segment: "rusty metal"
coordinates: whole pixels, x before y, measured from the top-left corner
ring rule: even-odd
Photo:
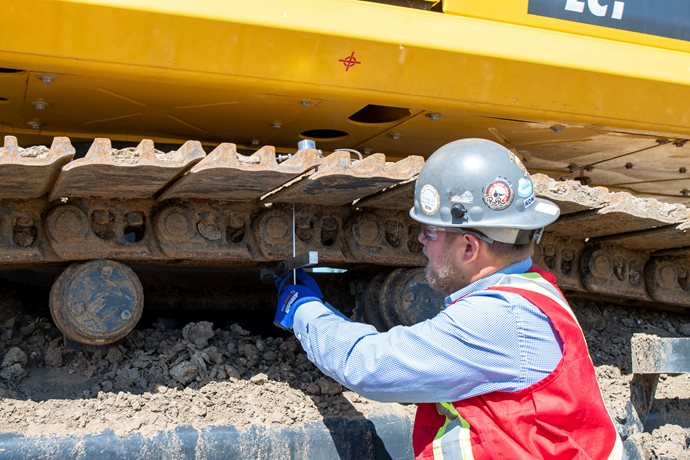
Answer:
[[[195,141],[188,141],[176,151],[166,153],[156,150],[151,140],[143,140],[136,148],[117,150],[112,149],[110,140],[101,138],[95,140],[84,158],[77,159],[64,166],[57,179],[50,194],[51,200],[63,197],[103,197],[130,198],[148,198],[152,197],[182,173],[205,156],[200,143]]]
[[[397,269],[390,273],[382,284],[379,301],[381,315],[387,327],[390,328],[396,325],[412,325],[434,317],[440,312],[444,304],[444,296],[431,288],[426,282],[425,269],[421,268],[413,269]]]
[[[50,295],[50,310],[54,321],[65,337],[76,342],[91,345],[102,345],[114,342],[124,337],[135,327],[141,316],[144,303],[143,290],[140,282],[133,270],[121,263],[109,260],[95,260],[80,264],[74,264],[67,268],[54,283]]]
[[[413,178],[392,186],[381,191],[361,199],[355,203],[356,206],[364,208],[375,208],[405,210],[409,210],[412,206],[414,198],[414,187],[416,176]]]
[[[0,201],[0,264],[25,263],[33,263],[54,260],[52,253],[46,251],[42,243],[45,238],[41,216],[41,212],[45,205],[45,200],[28,200],[26,201]]]
[[[367,282],[363,290],[358,308],[363,314],[364,321],[374,326],[378,331],[383,332],[389,330],[382,316],[381,310],[380,297],[381,289],[383,284],[390,272],[384,271],[377,274]]]
[[[235,144],[223,143],[204,158],[162,194],[161,199],[184,198],[194,198],[230,201],[249,201],[257,199],[317,166],[321,159],[317,151],[312,149],[299,151],[284,162],[277,163],[275,149],[267,145],[248,157],[237,152]]]
[[[567,289],[582,292],[586,291],[582,283],[580,275],[580,259],[585,247],[585,241],[558,237],[550,232],[543,234],[540,244],[535,247],[533,259],[537,265],[551,272],[556,276],[561,289]]]
[[[378,210],[370,210],[353,214],[346,224],[347,240],[349,251],[356,260],[369,263],[404,266],[417,266],[424,265],[426,260],[421,251],[421,247],[417,239],[418,231],[418,224],[411,220],[406,212]]]
[[[653,300],[660,303],[671,305],[686,306],[690,297],[690,279],[688,269],[690,266],[690,258],[686,257],[679,257],[663,256],[661,257],[655,257],[650,260],[645,268],[645,278],[648,291]]]
[[[107,139],[95,139],[85,157],[73,161],[74,149],[67,138],[56,138],[51,147],[20,148],[10,135],[0,153],[0,263],[3,268],[49,262],[113,259],[143,262],[170,262],[197,265],[260,265],[286,259],[292,255],[293,206],[296,252],[318,251],[321,262],[332,264],[372,264],[391,267],[421,267],[427,263],[418,240],[419,226],[407,216],[413,195],[414,179],[423,162],[419,156],[389,163],[381,153],[354,160],[346,150],[322,157],[315,149],[277,156],[274,147],[264,146],[250,155],[239,154],[234,144],[222,143],[206,157],[199,143],[190,141],[177,150],[165,153],[157,150],[151,141],[144,140],[135,148],[116,150]],[[690,307],[690,283],[687,271],[690,242],[690,212],[683,205],[662,203],[583,185],[575,181],[557,181],[542,175],[533,175],[537,193],[560,204],[564,216],[548,229],[535,253],[534,261],[557,276],[561,289],[617,299],[631,299],[659,307]],[[418,321],[404,301],[396,300],[385,313],[373,313],[382,304],[373,293],[383,289],[380,276],[363,293],[366,315],[372,323],[388,327],[393,320]],[[417,297],[417,291],[404,293],[406,285],[419,281],[389,279],[387,297]]]
[[[618,247],[601,246],[587,247],[582,253],[581,267],[582,271],[581,275],[583,284],[588,291],[593,293],[645,301],[651,301],[650,297],[646,290],[644,274],[644,267],[650,255]]]
[[[88,260],[96,258],[114,258],[144,260],[150,260],[163,258],[157,248],[156,238],[152,232],[144,231],[151,226],[145,223],[151,214],[154,202],[150,200],[113,200],[91,199],[74,199],[65,204],[55,203],[47,213],[45,220],[46,235],[52,249],[58,257],[64,260]],[[132,232],[136,232],[138,237],[132,238]]]
[[[384,154],[375,154],[360,160],[351,160],[350,152],[344,151],[336,151],[324,158],[316,170],[287,187],[265,198],[269,202],[318,204],[316,205],[339,206],[351,204],[356,200],[380,191],[392,185],[411,179],[420,172],[423,162],[423,158],[418,156],[411,156],[392,164],[386,162]]]
[[[0,150],[0,199],[24,199],[44,197],[49,192],[61,167],[73,158],[75,151],[68,139],[63,137],[55,137],[50,148],[39,146],[31,148],[20,148],[17,144],[17,139],[13,136],[5,136],[3,146]]]
[[[295,206],[295,251],[299,253],[315,250],[319,253],[320,260],[331,263],[343,262],[348,260],[343,248],[344,244],[343,219],[351,211],[346,208],[321,208],[310,206]],[[260,244],[260,249],[267,260],[281,260],[292,256],[292,207],[277,205],[262,212],[252,223],[252,227]]]
[[[261,254],[250,227],[250,220],[257,211],[256,206],[215,202],[195,201],[170,202],[157,210],[152,219],[155,236],[164,258],[201,261],[219,261],[239,263],[248,263],[266,260]]]

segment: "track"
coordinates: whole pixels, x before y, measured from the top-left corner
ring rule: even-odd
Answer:
[[[347,151],[336,151],[324,157],[318,150],[302,150],[290,155],[279,155],[268,145],[249,155],[238,153],[234,144],[223,143],[207,155],[198,142],[190,141],[170,153],[157,150],[152,141],[144,140],[136,148],[114,149],[108,139],[96,139],[84,157],[75,159],[75,151],[68,138],[55,138],[51,147],[20,148],[13,136],[7,136],[0,152],[0,268],[97,259],[197,265],[259,264],[284,259],[292,254],[292,222],[294,213],[297,251],[318,250],[322,262],[330,264],[374,264],[395,267],[414,267],[424,265],[416,224],[406,216],[412,202],[414,179],[423,165],[423,157],[411,156],[396,162],[387,162],[383,153],[361,159]],[[690,283],[686,268],[690,254],[689,215],[687,207],[586,186],[574,181],[556,181],[544,175],[533,175],[537,194],[560,204],[562,216],[545,234],[535,259],[556,274],[563,289],[621,300],[626,299],[664,308],[686,308],[690,306]]]

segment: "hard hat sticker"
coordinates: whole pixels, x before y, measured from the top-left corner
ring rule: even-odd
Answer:
[[[422,209],[425,214],[430,215],[434,214],[439,209],[440,203],[440,196],[437,190],[430,184],[426,184],[420,189],[419,200]]]
[[[554,205],[549,203],[540,202],[536,205],[535,209],[536,211],[554,216],[558,215],[559,211],[558,207]]]
[[[451,198],[451,202],[454,202],[466,204],[470,204],[474,202],[474,198],[472,193],[469,191],[464,191],[461,196],[455,195]]]
[[[511,185],[509,180],[505,178],[498,178],[483,189],[483,200],[487,207],[493,210],[502,210],[507,208],[511,203],[514,198]]]
[[[522,198],[530,198],[533,194],[533,185],[531,179],[528,177],[523,177],[519,179],[517,193],[517,195]]]

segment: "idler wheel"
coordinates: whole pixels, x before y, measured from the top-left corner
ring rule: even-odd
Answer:
[[[434,317],[440,312],[443,306],[444,296],[434,290],[426,283],[425,268],[404,269],[400,268],[391,272],[382,285],[379,300],[381,315],[388,328],[398,325],[409,326]]]
[[[376,275],[370,280],[365,289],[362,297],[364,317],[368,323],[374,326],[378,331],[383,332],[387,330],[388,328],[381,315],[381,307],[379,301],[380,294],[382,285],[387,276],[388,272],[381,272]]]
[[[109,260],[95,260],[80,264],[73,264],[64,271],[53,284],[50,295],[50,309],[53,320],[66,338],[79,343],[90,345],[105,345],[116,341],[124,337],[135,327],[141,316],[143,309],[143,290],[140,282],[133,270],[121,263]]]

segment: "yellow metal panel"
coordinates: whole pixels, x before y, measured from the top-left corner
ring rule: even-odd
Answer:
[[[30,95],[58,101],[42,116],[65,132],[104,132],[128,136],[137,130],[161,136],[232,140],[229,134],[288,142],[288,135],[277,136],[271,125],[274,120],[293,127],[292,136],[304,128],[335,128],[356,132],[346,118],[369,103],[409,108],[413,113],[433,111],[607,127],[690,137],[690,70],[685,52],[493,21],[348,0],[266,0],[250,2],[159,0],[97,0],[85,1],[33,0],[4,0],[3,5],[7,20],[0,31],[0,66],[31,70]],[[22,113],[13,112],[1,120],[20,131],[36,114],[26,105]],[[369,127],[348,141],[353,145],[390,132],[393,126]],[[320,101],[317,115],[296,107],[302,99]],[[59,77],[51,86],[43,86],[33,75],[48,71]],[[447,130],[433,135],[439,138],[454,135],[450,122]],[[17,92],[22,83],[16,81],[11,91]]]

